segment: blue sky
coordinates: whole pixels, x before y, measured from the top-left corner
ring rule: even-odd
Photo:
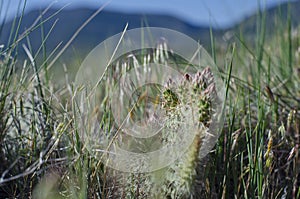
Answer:
[[[289,0],[111,0],[109,4],[106,8],[106,10],[112,10],[131,13],[155,13],[172,15],[184,20],[194,25],[211,25],[215,27],[227,27],[235,23],[239,22],[246,17],[256,12],[259,2],[263,7],[265,6],[269,7]],[[27,7],[26,11],[29,11],[33,9],[41,9],[53,2],[53,7],[58,7],[67,5],[67,9],[69,9],[82,6],[95,8],[99,7],[108,0],[55,0],[57,1],[49,0],[27,0]],[[2,8],[8,7],[8,11],[6,14],[9,18],[13,17],[16,13],[18,6],[18,2],[21,0],[0,0],[2,4]],[[5,12],[1,11],[0,14],[0,19],[3,19]]]

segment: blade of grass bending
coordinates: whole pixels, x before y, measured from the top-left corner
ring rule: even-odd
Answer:
[[[18,43],[27,36],[33,31],[37,29],[37,28],[41,26],[41,23],[38,24],[38,23],[43,15],[45,15],[46,12],[50,9],[53,4],[50,4],[42,13],[41,15],[37,17],[37,18],[27,30],[20,35],[18,39],[15,43]],[[58,14],[59,13],[65,8],[68,6],[66,5],[44,20],[43,21],[42,23],[44,23],[48,21]],[[14,45],[10,46],[13,47],[13,46]]]
[[[37,83],[37,89],[39,94],[42,99],[44,99],[44,95],[42,87],[42,85],[39,75],[36,64],[35,65],[35,61],[32,55],[29,50],[24,43],[22,46],[25,51],[25,52],[27,55],[32,65],[34,70]],[[43,103],[43,107],[46,113],[47,116],[49,111],[45,103]]]
[[[93,14],[78,28],[71,38],[61,50],[56,56],[50,64],[48,65],[47,70],[49,70],[54,64],[57,60],[70,45],[77,36],[86,25],[100,13],[112,0],[107,1],[104,5],[103,5]]]
[[[116,51],[118,50],[119,46],[120,45],[123,38],[126,32],[128,27],[128,23],[127,23],[118,42],[117,46],[116,46],[114,51],[105,69],[103,73],[95,85],[92,89],[88,97],[87,98],[91,97],[90,96],[102,80],[107,71],[107,70],[110,65],[112,61],[114,56],[115,56]]]

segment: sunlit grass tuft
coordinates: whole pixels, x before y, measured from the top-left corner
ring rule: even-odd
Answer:
[[[21,39],[30,36],[29,30],[20,35],[19,28],[22,21],[16,18],[11,33],[10,41],[0,46],[0,197],[9,198],[107,198],[111,197],[128,198],[192,198],[300,198],[300,162],[299,158],[300,126],[300,29],[291,26],[291,19],[277,27],[272,35],[266,35],[264,17],[262,13],[258,21],[259,27],[253,43],[246,41],[242,35],[237,35],[225,52],[214,42],[213,54],[221,70],[227,91],[226,105],[224,109],[225,124],[220,137],[214,149],[201,161],[197,157],[201,138],[195,140],[183,159],[167,168],[148,174],[131,174],[118,172],[105,166],[88,151],[80,136],[77,105],[74,101],[79,88],[74,88],[66,72],[65,85],[58,90],[54,90],[56,80],[50,78],[46,65],[52,58],[45,55],[41,64],[37,59],[39,52],[43,52],[45,41],[37,53],[31,51],[29,43],[20,46]],[[113,127],[113,119],[104,97],[95,113],[102,129],[108,133]],[[162,93],[164,102],[155,99],[151,101],[162,103],[162,107],[169,111],[174,111],[182,98],[175,96],[167,88],[158,88],[165,89]],[[208,104],[200,100],[198,106],[201,110],[201,120],[209,118]],[[114,63],[120,67],[125,63],[132,64],[134,58],[140,62],[144,59],[141,55],[130,55],[126,62]],[[166,54],[159,52],[149,57],[163,63]],[[25,49],[27,57],[25,61],[19,60],[17,52]],[[45,21],[34,24],[31,30],[40,28]],[[42,40],[46,40],[49,34],[45,34]],[[137,115],[141,110],[135,109]]]

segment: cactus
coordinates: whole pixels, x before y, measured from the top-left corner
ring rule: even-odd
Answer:
[[[208,128],[211,122],[211,114],[213,113],[212,102],[216,94],[213,77],[209,67],[207,67],[201,72],[199,72],[194,75],[185,74],[179,84],[169,80],[165,86],[163,107],[165,108],[168,116],[171,120],[178,119],[182,119],[180,113],[180,107],[187,105],[195,109],[193,117],[197,118],[194,130],[196,131],[194,139],[192,143],[184,155],[168,168],[166,171],[164,182],[165,186],[162,186],[161,192],[164,193],[164,197],[171,198],[186,198],[191,194],[192,186],[196,176],[196,168],[199,162],[199,155],[200,149],[203,143],[203,139],[208,131]],[[188,120],[192,118],[184,118]],[[191,132],[183,132],[186,133],[193,133]]]
[[[160,149],[156,146],[168,146],[180,143],[181,136],[190,135],[194,135],[193,140],[182,156],[169,166],[146,174],[130,173],[123,173],[119,174],[119,196],[123,198],[187,198],[192,195],[193,186],[196,176],[196,169],[199,165],[200,159],[200,151],[206,136],[209,132],[209,127],[214,113],[213,104],[216,99],[216,94],[214,78],[209,66],[200,71],[195,73],[185,74],[180,77],[172,77],[167,80],[163,86],[151,85],[147,88],[130,88],[135,90],[132,97],[135,101],[129,103],[133,107],[129,114],[129,122],[140,122],[139,118],[147,117],[148,125],[158,122],[155,115],[149,113],[150,109],[158,108],[164,113],[163,118],[167,130],[161,132],[161,137],[157,137],[144,139],[132,139],[128,141],[125,134],[122,138],[123,142],[122,145],[133,152],[141,153]],[[130,54],[117,61],[112,69],[113,76],[106,78],[111,82],[116,82],[115,78],[133,69],[138,72],[136,75],[137,79],[141,75],[136,68],[143,67],[149,63],[155,63],[162,64],[182,62],[188,64],[181,58],[171,52],[166,44],[160,44],[157,51],[148,51],[144,54]],[[192,126],[187,130],[180,125],[188,123]],[[192,115],[184,114],[188,108]],[[155,104],[152,107],[149,103]],[[182,132],[183,128],[187,132]],[[153,95],[149,97],[149,93]]]

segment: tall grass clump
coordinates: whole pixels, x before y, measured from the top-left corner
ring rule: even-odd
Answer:
[[[54,106],[57,102],[50,85],[46,81],[43,68],[46,59],[38,62],[37,58],[44,47],[48,35],[42,38],[42,44],[35,53],[31,48],[30,39],[30,32],[41,29],[46,21],[54,15],[44,20],[40,20],[42,15],[25,31],[20,29],[26,3],[20,3],[19,7],[22,12],[21,16],[14,19],[12,24],[9,38],[7,43],[1,44],[0,53],[0,158],[0,194],[1,198],[29,198],[33,197],[33,190],[42,177],[49,172],[59,173],[62,169],[66,167],[65,163],[67,159],[61,154],[67,154],[60,147],[62,146],[60,140],[66,129],[69,124],[62,122],[60,114]],[[21,51],[25,52],[27,58],[22,60],[19,56]],[[1,24],[2,31],[4,24]]]
[[[225,127],[212,156],[211,163],[207,165],[207,188],[206,193],[209,197],[216,195],[221,198],[299,198],[299,192],[299,148],[299,60],[297,56],[300,35],[298,27],[292,27],[288,11],[285,22],[281,20],[282,16],[278,15],[275,21],[276,31],[266,30],[266,16],[265,12],[259,12],[257,20],[257,32],[254,37],[248,38],[243,35],[242,30],[235,37],[233,44],[229,44],[228,53],[229,59],[224,62],[225,67],[224,71],[230,71],[229,93],[226,110]]]
[[[108,68],[102,82],[103,87],[99,87],[99,106],[96,105],[93,112],[93,118],[84,115],[80,120],[84,119],[83,130],[84,134],[90,134],[91,139],[88,143],[97,146],[86,146],[92,151],[99,151],[100,160],[103,156],[109,156],[109,153],[105,146],[99,148],[98,140],[100,140],[100,145],[107,140],[114,140],[118,146],[123,147],[127,150],[137,153],[159,150],[162,145],[168,148],[170,153],[179,153],[174,151],[173,145],[184,144],[179,141],[184,141],[185,137],[192,137],[192,142],[185,154],[179,160],[164,168],[159,168],[158,170],[145,173],[128,173],[105,168],[103,161],[97,164],[98,168],[102,168],[109,174],[106,178],[108,187],[114,187],[113,197],[130,198],[186,198],[192,195],[196,189],[195,182],[198,177],[196,169],[200,163],[200,150],[208,141],[208,135],[214,134],[209,129],[213,119],[217,113],[215,103],[221,103],[218,98],[214,77],[210,67],[201,66],[203,69],[195,73],[188,72],[195,70],[194,66],[190,66],[188,61],[172,52],[165,40],[158,44],[156,49],[143,49],[143,51],[136,51],[123,55]],[[125,115],[129,113],[129,117],[122,123],[125,127],[133,122],[143,122],[139,119],[146,119],[147,126],[154,126],[161,122],[165,122],[166,126],[159,134],[147,139],[131,138],[127,135],[121,132],[118,125],[115,121],[118,116],[113,114],[109,108],[118,105],[109,99],[109,97],[118,97],[123,104],[129,103],[131,110],[126,111]],[[145,75],[144,71],[150,69],[157,73],[155,77],[161,76],[161,68],[156,69],[151,63],[172,65],[177,64],[180,77],[172,78],[165,80],[165,85],[151,84],[136,88],[131,88],[134,84],[135,78],[140,78],[141,75]],[[121,94],[128,90],[119,79],[122,75],[130,73],[130,79],[126,82],[132,91],[134,91],[130,99],[137,100],[132,102],[126,98],[126,94]],[[124,91],[120,90],[116,90],[117,94],[109,96],[112,89],[120,85],[124,86]],[[87,107],[82,110],[89,110],[88,102],[79,107]],[[153,109],[161,109],[156,113],[160,115],[153,114]],[[150,163],[154,165],[159,164],[160,160],[158,160]],[[189,124],[189,128],[183,128],[184,124]],[[88,122],[95,119],[97,122]],[[99,128],[102,133],[99,136]],[[165,116],[163,118],[160,113]],[[120,110],[120,115],[123,114]],[[190,113],[193,115],[186,115]]]
[[[22,17],[15,19],[8,42],[0,46],[0,198],[300,198],[300,162],[299,158],[300,128],[300,27],[293,27],[288,12],[287,20],[282,22],[280,14],[275,22],[276,30],[269,34],[267,27],[267,17],[264,12],[260,12],[256,23],[257,29],[255,35],[249,39],[244,35],[242,30],[226,44],[226,50],[212,39],[213,48],[212,53],[219,66],[226,89],[226,106],[224,106],[224,127],[216,145],[204,159],[200,159],[199,148],[204,145],[203,137],[207,132],[214,110],[211,105],[212,100],[218,101],[214,87],[213,76],[209,68],[204,67],[198,71],[189,71],[181,70],[182,76],[178,79],[171,79],[162,86],[153,85],[149,87],[134,88],[136,92],[133,97],[136,101],[130,115],[130,120],[136,120],[140,117],[150,114],[143,109],[150,103],[155,107],[164,111],[169,128],[174,130],[164,133],[160,139],[127,141],[125,137],[121,137],[123,145],[138,152],[150,149],[155,150],[163,143],[172,143],[179,127],[177,121],[185,121],[185,116],[181,111],[183,105],[188,104],[196,109],[195,138],[183,156],[167,167],[149,173],[128,173],[115,170],[109,167],[100,160],[98,155],[104,152],[96,148],[92,149],[82,140],[82,131],[81,116],[76,99],[83,88],[74,86],[69,76],[67,68],[72,66],[65,66],[64,84],[57,88],[56,80],[47,69],[47,63],[62,53],[55,51],[47,53],[45,43],[50,33],[43,34],[41,46],[35,51],[30,47],[30,31],[43,30],[43,25],[49,18],[42,20],[41,16],[27,31],[21,32]],[[104,133],[99,137],[103,140],[113,138],[118,130],[107,94],[112,85],[117,85],[118,76],[133,69],[138,77],[140,67],[150,62],[174,64],[186,66],[187,61],[171,52],[166,43],[160,43],[156,51],[152,49],[126,54],[111,65],[104,78],[103,96],[99,97],[99,103],[92,112],[91,119],[97,120],[97,129]],[[19,54],[21,50],[26,54],[26,59],[20,59]],[[149,117],[149,122],[157,122],[155,117]],[[83,126],[87,129],[96,126]],[[56,27],[54,22],[51,30]]]

